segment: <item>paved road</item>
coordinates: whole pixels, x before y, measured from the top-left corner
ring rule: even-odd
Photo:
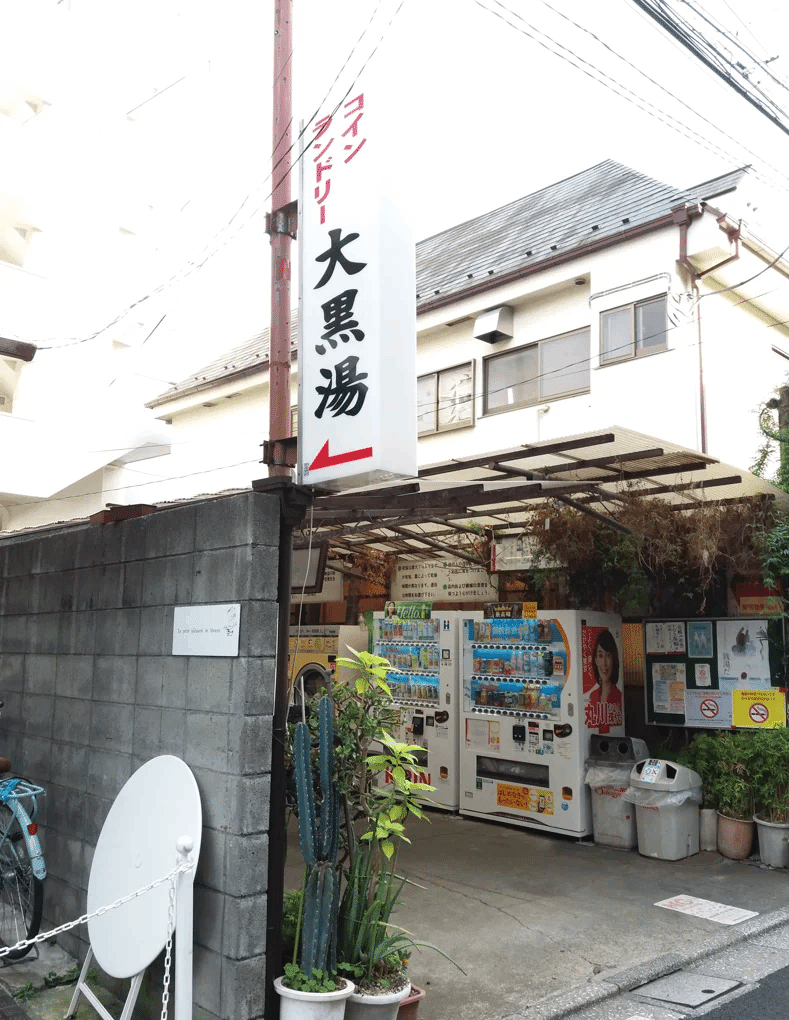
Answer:
[[[736,998],[730,1000],[723,1005],[705,1014],[705,1020],[785,1020],[789,1015],[789,965],[762,979],[758,987]]]

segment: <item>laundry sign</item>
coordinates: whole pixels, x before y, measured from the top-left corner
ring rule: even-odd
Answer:
[[[300,224],[300,287],[298,483],[344,488],[392,478],[417,475],[415,276],[415,245],[398,200],[405,190],[396,176],[406,173],[396,148],[398,112],[364,74],[338,107],[323,109],[305,130],[301,175]]]

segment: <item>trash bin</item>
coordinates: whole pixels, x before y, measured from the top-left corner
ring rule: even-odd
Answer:
[[[636,763],[631,772],[629,789],[623,796],[624,800],[636,806],[636,822],[639,854],[666,860],[678,860],[699,852],[699,806],[702,800],[702,780],[698,774],[681,765],[658,759],[650,758]]]
[[[594,842],[600,845],[630,850],[637,845],[636,818],[633,806],[622,799],[623,795],[629,788],[631,773],[634,763],[648,756],[648,750],[644,740],[622,736],[618,737],[592,734],[590,740],[590,754],[586,761],[585,783],[590,786],[592,802],[592,821]]]

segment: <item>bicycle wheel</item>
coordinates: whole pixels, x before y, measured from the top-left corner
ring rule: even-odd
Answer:
[[[39,932],[43,905],[43,882],[33,874],[27,847],[19,822],[7,806],[0,803],[0,833],[7,831],[6,839],[0,844],[0,943],[4,946],[11,946],[22,940],[33,937]],[[5,959],[18,960],[25,956],[32,946],[6,953]]]

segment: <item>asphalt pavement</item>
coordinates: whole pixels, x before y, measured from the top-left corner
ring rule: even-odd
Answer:
[[[412,825],[398,864],[409,879],[394,921],[451,956],[464,973],[433,951],[415,952],[410,965],[411,981],[428,992],[419,1009],[419,1020],[554,1020],[571,1015],[579,1020],[677,1020],[681,1017],[708,1015],[715,1020],[732,1020],[735,1014],[722,1012],[731,1005],[738,1018],[771,1018],[758,997],[767,989],[767,1004],[772,1009],[778,996],[785,1001],[785,969],[789,959],[789,871],[762,867],[757,856],[739,863],[710,852],[671,862],[529,830],[431,812],[431,824]],[[45,942],[39,962],[31,959],[0,969],[0,987],[12,991],[29,983],[41,990],[47,973],[66,973],[75,962]],[[22,1014],[34,1020],[54,1020],[63,1016],[73,988],[42,990],[20,1005]],[[286,888],[298,887],[302,866],[295,825],[289,829]],[[79,1016],[97,1016],[84,1001]],[[789,1008],[780,1003],[780,1017],[789,1016]]]
[[[716,953],[774,937],[789,924],[789,872],[762,867],[757,857],[740,863],[707,851],[675,862],[644,857],[635,850],[624,851],[537,832],[432,811],[430,824],[409,826],[411,844],[400,851],[399,867],[413,884],[407,885],[394,920],[417,937],[438,946],[463,968],[464,974],[436,953],[424,950],[414,954],[410,963],[411,981],[428,992],[419,1009],[420,1020],[551,1020],[576,1013],[585,1020],[629,1020],[640,1015],[653,1020],[670,1020],[687,1012],[659,1001],[652,1006],[624,1001],[634,989],[656,978],[710,961]],[[685,896],[734,909],[705,908],[731,924],[655,904]],[[297,888],[302,868],[295,825],[290,831],[286,887]],[[789,961],[786,946],[766,947],[773,971]]]

